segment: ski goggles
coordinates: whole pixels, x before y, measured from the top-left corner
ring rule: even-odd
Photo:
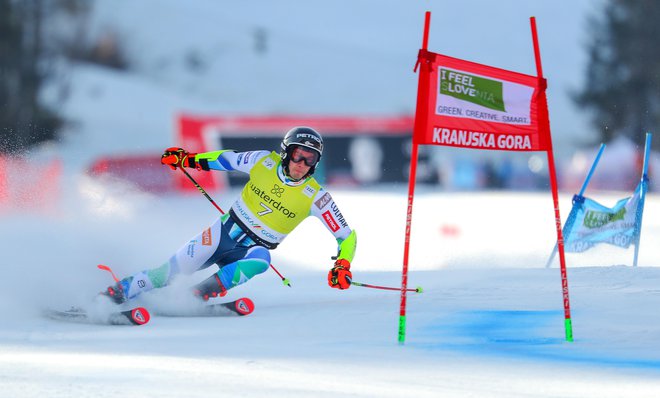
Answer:
[[[315,166],[318,161],[320,156],[319,156],[318,152],[301,147],[297,146],[292,150],[291,159],[294,163],[298,163],[303,160],[307,166],[311,167]]]

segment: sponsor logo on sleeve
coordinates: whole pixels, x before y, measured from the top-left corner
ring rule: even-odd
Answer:
[[[327,205],[332,199],[329,193],[327,191],[322,197],[315,202],[315,206],[316,205],[318,209],[321,209]]]
[[[246,152],[244,158],[243,162],[244,164],[248,164],[250,158],[253,154],[253,152]]]
[[[190,258],[194,258],[195,254],[195,247],[197,243],[197,240],[190,240],[187,247],[186,253]]]
[[[308,185],[303,189],[303,194],[308,197],[311,199],[316,192],[316,189]]]
[[[207,230],[203,231],[202,236],[202,245],[207,246],[211,246],[212,244],[212,237],[211,230],[209,227]]]
[[[338,208],[334,202],[331,206],[331,210],[341,226],[343,227],[347,227],[348,225],[339,209]]]
[[[339,226],[332,215],[329,210],[322,214],[324,220],[330,229],[334,232],[335,232],[339,230]]]

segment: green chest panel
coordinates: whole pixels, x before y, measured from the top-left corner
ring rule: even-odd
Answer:
[[[321,187],[313,178],[307,179],[304,183],[294,186],[283,183],[278,176],[278,168],[280,161],[280,156],[274,152],[257,162],[250,172],[250,179],[242,191],[241,198],[243,202],[259,221],[269,228],[283,234],[288,234],[309,215],[312,204],[312,200]]]

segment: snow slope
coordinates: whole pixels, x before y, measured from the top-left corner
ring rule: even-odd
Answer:
[[[0,333],[0,397],[68,397],[133,395],[149,397],[206,395],[239,396],[346,396],[553,397],[656,397],[660,391],[660,320],[654,315],[660,303],[660,253],[653,243],[658,237],[657,197],[648,197],[639,268],[631,268],[632,250],[599,248],[585,255],[568,255],[575,342],[565,343],[559,270],[542,266],[552,246],[552,209],[548,194],[448,194],[421,192],[416,201],[409,286],[423,286],[424,294],[409,293],[406,344],[397,345],[399,295],[395,292],[356,287],[342,292],[326,286],[326,274],[334,248],[333,240],[317,222],[308,220],[274,252],[273,264],[292,281],[292,288],[285,288],[272,270],[231,291],[230,297],[249,296],[256,302],[256,312],[245,318],[171,318],[155,316],[145,327],[116,327],[62,323],[40,317],[42,307],[82,304],[111,281],[95,264],[103,261],[121,275],[157,265],[190,237],[214,219],[216,212],[202,197],[156,198],[120,187],[74,178],[65,209],[57,215],[40,218],[26,213],[4,218],[0,240],[10,249],[1,262],[4,276],[0,282],[0,307],[5,315]],[[345,216],[360,234],[360,247],[353,267],[355,281],[380,285],[399,286],[405,195],[402,191],[354,193],[342,191],[335,193]],[[178,305],[186,296],[186,289],[211,269],[144,296],[141,303],[154,310]],[[439,232],[451,217],[436,217],[430,209],[445,207],[461,220],[449,235]],[[492,214],[507,214],[506,221],[485,222],[481,211],[471,215],[477,201]],[[218,199],[220,206],[228,207],[231,194]],[[534,211],[518,213],[525,206]]]

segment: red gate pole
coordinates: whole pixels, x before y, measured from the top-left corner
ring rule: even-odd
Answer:
[[[431,13],[428,10],[425,14],[425,21],[422,48],[419,53],[415,69],[420,65],[416,110],[412,141],[412,147],[410,165],[405,234],[400,307],[398,338],[399,344],[404,344],[406,331],[406,309],[408,273],[409,252],[412,217],[416,174],[418,155],[418,145],[416,137],[422,135],[427,127],[429,81],[431,69],[430,62],[425,56],[428,46],[428,38],[429,34]]]
[[[553,201],[555,210],[555,220],[557,235],[558,250],[559,256],[565,321],[564,321],[566,341],[572,342],[573,340],[568,281],[566,267],[563,236],[559,206],[558,193],[555,165],[549,123],[549,119],[547,103],[547,98],[545,94],[545,83],[540,88],[544,90],[539,100],[539,115],[543,118],[539,122],[540,128],[546,129],[547,143],[547,155]],[[530,19],[537,72],[537,75],[540,81],[544,81],[536,25],[535,17],[531,17]]]

